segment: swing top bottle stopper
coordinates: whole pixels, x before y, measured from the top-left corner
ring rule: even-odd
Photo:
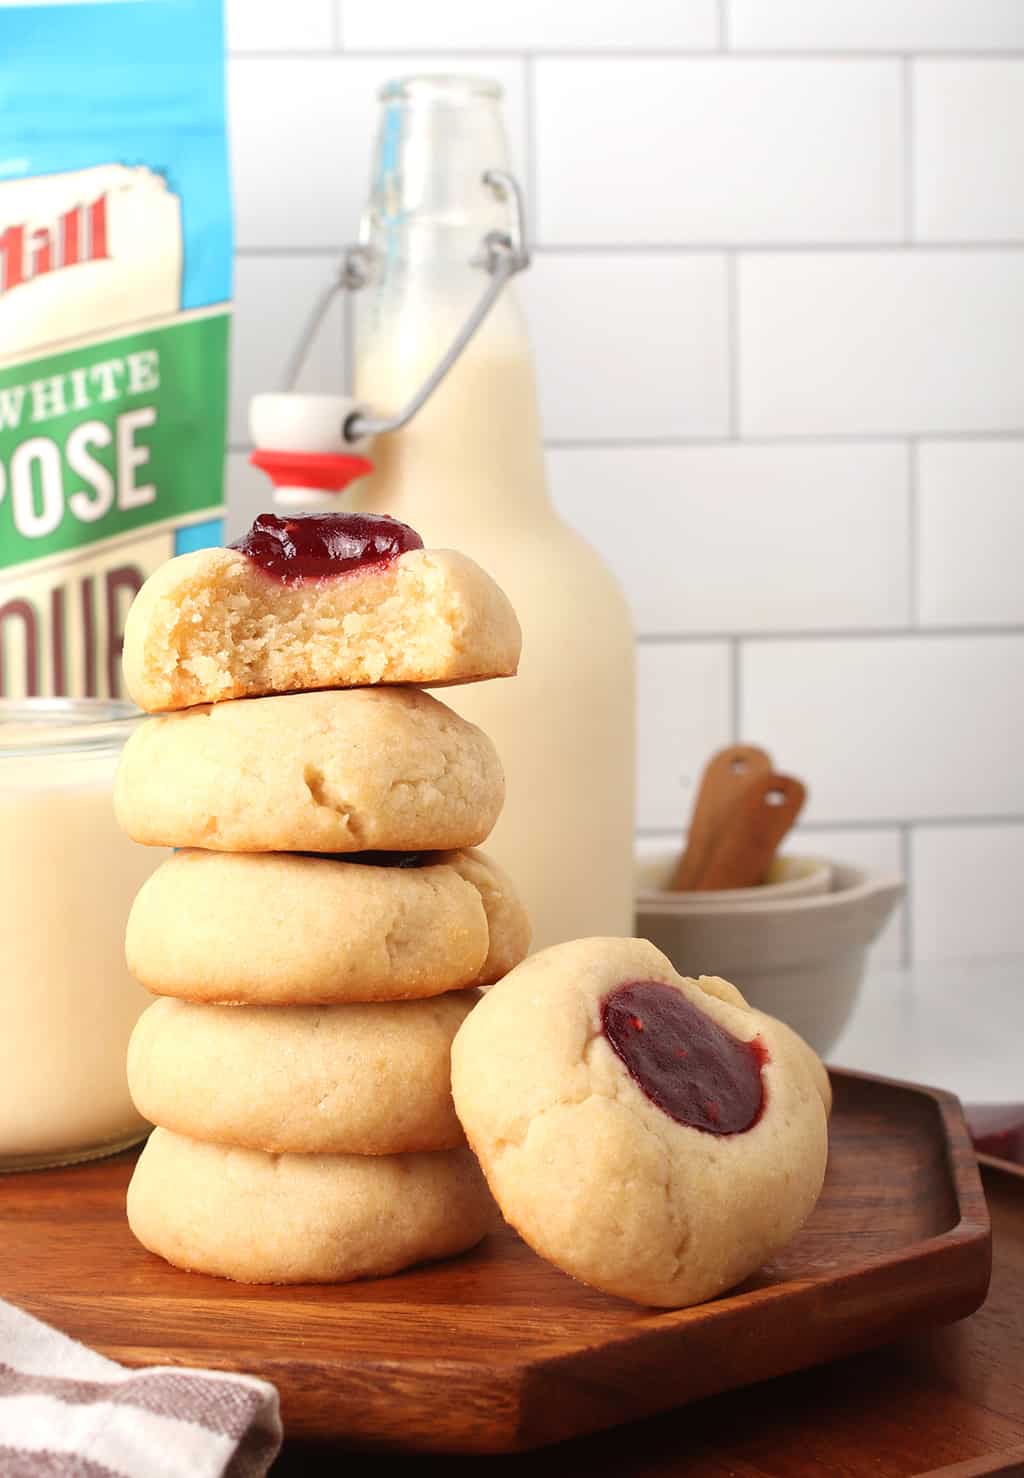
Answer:
[[[275,501],[283,506],[332,507],[338,494],[357,478],[367,475],[374,465],[365,455],[375,435],[400,430],[417,414],[459,358],[499,298],[508,280],[529,265],[530,257],[525,245],[525,207],[519,183],[505,170],[487,170],[480,183],[513,206],[513,224],[510,231],[487,231],[473,265],[483,268],[489,278],[483,293],[444,353],[403,408],[390,417],[376,417],[371,409],[343,395],[303,394],[292,389],[335,293],[362,289],[372,276],[372,253],[360,245],[346,248],[337,276],[320,295],[286,368],[283,391],[255,395],[250,405],[250,432],[255,448],[250,460],[272,478]]]

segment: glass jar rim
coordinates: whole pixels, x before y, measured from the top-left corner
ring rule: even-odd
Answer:
[[[390,79],[379,88],[378,97],[380,101],[439,102],[459,103],[477,99],[500,101],[504,95],[504,88],[497,80],[478,75],[464,74],[416,74]]]
[[[94,698],[34,698],[12,699],[0,698],[0,757],[12,755],[21,756],[63,751],[103,748],[123,744],[144,716],[132,703],[122,700]]]

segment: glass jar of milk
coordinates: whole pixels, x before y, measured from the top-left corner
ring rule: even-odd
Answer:
[[[428,546],[460,549],[475,558],[504,588],[520,617],[524,641],[519,678],[446,689],[441,697],[491,735],[508,779],[505,810],[486,849],[509,871],[532,916],[535,948],[582,935],[633,933],[634,657],[631,625],[623,595],[596,553],[558,517],[548,496],[532,356],[514,289],[508,287],[441,386],[403,430],[378,436],[370,452],[376,471],[353,488],[356,507],[391,514],[415,527]],[[419,77],[385,86],[376,161],[361,237],[369,250],[370,283],[358,294],[355,394],[378,414],[394,413],[406,403],[438,361],[480,296],[487,280],[478,264],[485,233],[511,230],[510,207],[482,182],[485,171],[509,168],[496,83],[465,77]]]
[[[124,960],[124,929],[132,896],[165,854],[131,843],[115,826],[112,801],[113,779],[120,751],[139,716],[129,704],[99,700],[34,699],[0,701],[0,929],[3,941],[3,967],[0,973],[0,1171],[71,1163],[111,1153],[141,1139],[149,1128],[133,1107],[127,1088],[125,1062],[128,1037],[149,996],[129,977]]]

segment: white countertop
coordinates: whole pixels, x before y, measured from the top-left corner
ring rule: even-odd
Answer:
[[[1024,956],[997,959],[923,963],[910,967],[870,966],[852,1018],[828,1058],[830,1064],[952,1090],[968,1105],[1024,1104]]]

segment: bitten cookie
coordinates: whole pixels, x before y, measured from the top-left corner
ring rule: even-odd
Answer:
[[[286,518],[263,514],[237,548],[197,550],[166,562],[147,580],[130,609],[125,631],[123,666],[128,693],[143,710],[160,711],[243,697],[370,684],[437,684],[466,682],[515,674],[521,650],[520,627],[508,599],[491,578],[467,556],[451,551],[424,550],[413,531],[392,519],[351,513]],[[312,574],[295,574],[296,565]]]
[[[126,932],[126,956],[131,973],[154,994],[179,997],[187,1001],[279,1005],[402,1000],[492,983],[524,958],[530,944],[526,913],[504,873],[481,852],[398,854],[390,864],[358,860],[380,854],[348,854],[354,859],[281,853],[231,854],[188,849],[175,853],[149,877],[133,901]]]
[[[474,1159],[467,1149],[395,1156],[271,1155],[207,1143],[158,1128],[153,1132],[138,1161],[128,1189],[127,1208],[130,1229],[145,1247],[181,1268],[250,1283],[340,1282],[391,1274],[416,1263],[450,1256],[474,1246],[493,1226],[494,1207]]]
[[[536,1251],[571,1275],[602,1290],[646,1304],[677,1308],[711,1298],[749,1275],[790,1239],[810,1214],[820,1192],[827,1160],[827,1116],[810,1049],[773,1019],[749,1008],[727,982],[684,980],[654,946],[643,940],[587,939],[546,949],[520,965],[487,993],[460,1029],[452,1048],[452,1085],[457,1112],[504,1216]]]
[[[465,1142],[450,1096],[451,1039],[479,997],[475,991],[461,991],[423,1001],[319,1007],[200,1006],[169,999],[158,1000],[141,1015],[130,1040],[127,1063],[129,1088],[139,1113],[152,1122],[188,1136],[275,1153],[388,1155],[452,1149]]]
[[[154,845],[243,852],[284,851],[441,850],[478,845],[489,834],[502,806],[505,780],[491,740],[436,699],[414,688],[366,688],[227,702],[152,718],[141,724],[124,748],[115,786],[115,809],[120,826],[136,841]]]

